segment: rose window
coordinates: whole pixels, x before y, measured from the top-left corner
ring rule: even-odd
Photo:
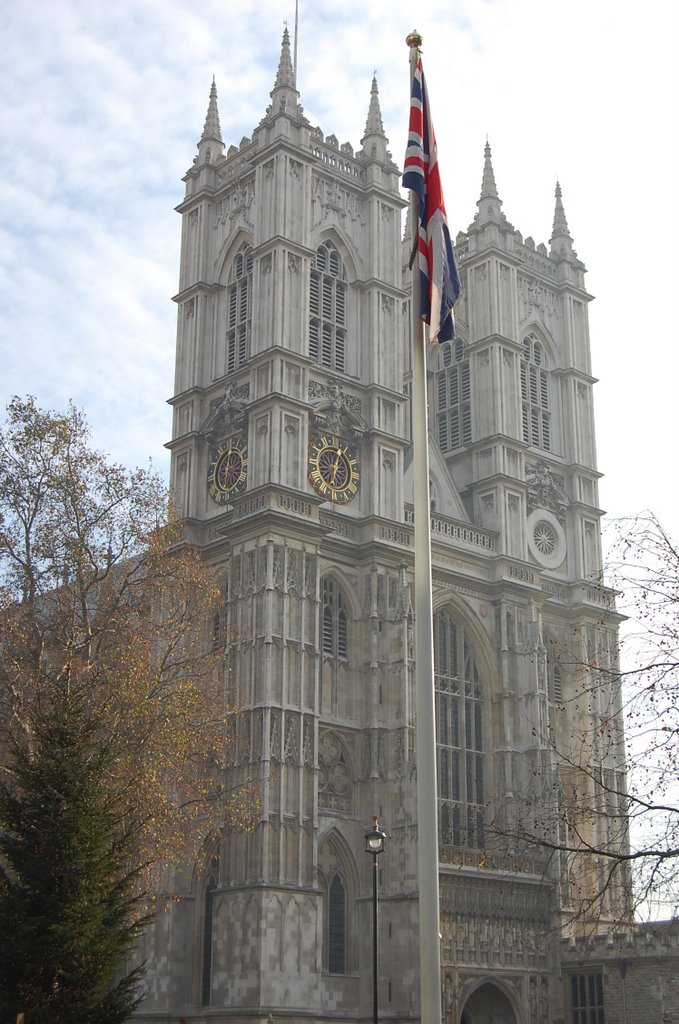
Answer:
[[[536,549],[545,557],[553,555],[556,550],[558,541],[556,534],[552,526],[544,520],[540,520],[534,527],[533,538]]]

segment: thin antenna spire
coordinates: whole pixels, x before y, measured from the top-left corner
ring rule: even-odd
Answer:
[[[297,59],[298,61],[297,53],[298,31],[298,0],[295,0],[295,13],[294,36],[293,62],[294,78],[294,87],[297,88]]]

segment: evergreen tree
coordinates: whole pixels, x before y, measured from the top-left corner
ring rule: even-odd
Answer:
[[[18,1012],[24,1012],[26,1024],[111,1024],[125,1021],[141,998],[138,986],[144,965],[125,973],[125,959],[147,919],[143,917],[143,899],[138,883],[141,869],[134,860],[139,822],[130,822],[122,809],[127,803],[108,786],[114,754],[82,687],[63,678],[42,691],[30,713],[30,729],[11,737],[6,773],[0,784],[0,1020],[14,1022]]]
[[[143,892],[154,887],[163,868],[193,863],[205,840],[224,823],[252,827],[257,806],[246,783],[228,791],[224,779],[236,709],[229,706],[224,674],[220,588],[197,550],[184,541],[161,481],[151,470],[125,470],[91,448],[85,417],[71,406],[65,415],[41,410],[31,398],[12,400],[0,430],[0,1024],[15,1024],[16,1014],[24,1011],[27,1024],[105,1024],[125,1020],[137,1002],[141,968],[124,973],[143,922]]]

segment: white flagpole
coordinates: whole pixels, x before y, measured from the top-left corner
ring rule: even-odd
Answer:
[[[298,82],[298,69],[297,65],[298,57],[298,51],[297,47],[298,37],[298,0],[296,0],[295,7],[294,39],[293,63],[294,79],[295,89],[297,88]]]
[[[411,292],[413,366],[412,389],[412,435],[413,439],[415,564],[415,647],[417,810],[418,827],[417,870],[419,897],[420,962],[420,1003],[422,1024],[441,1024],[441,996],[436,751],[433,633],[427,387],[424,326],[419,314],[420,305],[418,257],[415,250]],[[422,37],[415,31],[409,35],[411,84],[416,68]],[[410,216],[414,248],[418,233],[419,217],[417,196],[411,191]]]

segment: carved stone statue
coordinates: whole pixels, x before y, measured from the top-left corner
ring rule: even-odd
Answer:
[[[526,468],[526,481],[528,488],[528,506],[529,512],[537,508],[541,508],[551,511],[558,516],[562,516],[570,502],[569,496],[564,489],[559,478],[553,473],[545,462],[540,462]]]
[[[249,384],[236,388],[230,383],[226,383],[223,396],[212,403],[209,414],[199,430],[210,444],[214,445],[229,434],[242,430],[245,424],[246,416],[246,402],[249,395]]]

